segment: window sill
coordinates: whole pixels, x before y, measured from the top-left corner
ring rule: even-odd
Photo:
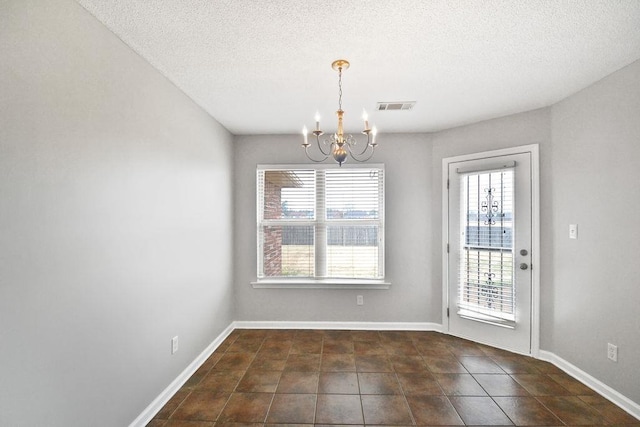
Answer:
[[[391,283],[381,280],[361,280],[339,279],[311,280],[307,279],[269,279],[251,282],[251,286],[256,289],[362,289],[385,290],[390,288]]]

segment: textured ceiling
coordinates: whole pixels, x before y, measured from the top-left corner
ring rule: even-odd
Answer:
[[[546,106],[554,103],[640,58],[640,0],[465,0],[268,0],[77,0],[84,7],[234,134],[298,133],[304,124],[312,128],[314,112],[319,111],[326,131],[334,131],[337,102],[337,73],[329,67],[333,60],[346,57],[352,64],[343,77],[345,130],[355,132],[362,128],[360,117],[364,106],[380,132],[418,132],[433,131]],[[378,101],[417,101],[412,111],[373,111]]]

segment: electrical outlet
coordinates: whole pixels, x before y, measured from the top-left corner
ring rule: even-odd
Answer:
[[[176,336],[171,339],[171,354],[175,354],[178,350],[179,347],[178,336]]]
[[[618,348],[615,344],[608,343],[607,350],[607,357],[612,361],[617,362],[618,356]]]
[[[363,295],[357,295],[357,305],[363,305],[364,303]]]

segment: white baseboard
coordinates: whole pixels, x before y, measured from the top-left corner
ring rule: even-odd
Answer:
[[[234,321],[233,325],[235,329],[307,329],[330,330],[387,330],[391,331],[395,330],[400,331],[442,331],[442,325],[436,323],[418,322],[339,322],[309,321],[305,322],[293,321]]]
[[[227,337],[234,329],[233,322],[217,337],[206,347],[204,351],[191,362],[166,389],[161,392],[159,396],[154,399],[151,403],[128,427],[145,427],[151,420],[173,396],[186,382],[209,357],[215,350]]]
[[[539,358],[553,364],[568,374],[589,387],[629,413],[636,418],[640,419],[640,404],[633,401],[607,385],[580,369],[574,365],[551,352],[539,350]]]

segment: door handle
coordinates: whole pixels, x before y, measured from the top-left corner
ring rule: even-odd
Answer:
[[[528,264],[526,263],[521,263],[520,266],[519,266],[521,270],[527,270],[528,268]]]

